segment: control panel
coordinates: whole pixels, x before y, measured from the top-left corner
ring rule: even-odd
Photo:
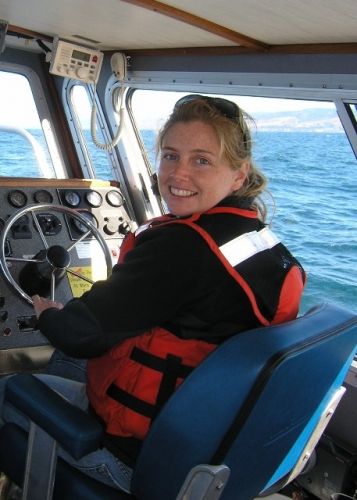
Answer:
[[[52,57],[49,71],[50,73],[79,80],[86,83],[97,83],[99,76],[103,60],[103,53],[97,50],[73,44],[62,40],[56,39],[53,44]]]
[[[108,254],[113,266],[117,261],[121,243],[126,234],[137,226],[128,213],[125,199],[120,189],[105,181],[31,179],[25,180],[2,178],[0,182],[0,233],[4,246],[5,273],[1,270],[0,287],[0,375],[17,371],[37,369],[46,364],[53,349],[37,329],[37,322],[32,305],[13,287],[12,280],[29,297],[35,293],[49,297],[53,292],[50,275],[46,268],[50,249],[55,259],[69,260],[68,268],[56,270],[55,288],[54,293],[55,300],[64,303],[90,289],[92,283],[107,276]],[[107,257],[103,251],[103,243],[107,251]],[[98,241],[98,233],[102,241]]]

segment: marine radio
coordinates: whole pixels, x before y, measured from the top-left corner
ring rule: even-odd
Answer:
[[[87,47],[80,46],[66,41],[60,40],[57,37],[54,41],[51,58],[50,73],[61,76],[72,78],[87,83],[97,83],[103,60],[103,53],[98,50]]]

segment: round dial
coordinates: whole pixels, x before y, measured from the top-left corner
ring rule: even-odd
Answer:
[[[100,193],[96,191],[90,191],[85,194],[86,202],[92,207],[100,207],[102,203],[102,197]]]
[[[23,191],[19,190],[12,190],[8,195],[8,200],[9,202],[13,207],[20,208],[26,205],[27,201],[27,197],[25,193]]]
[[[44,203],[48,204],[53,202],[53,197],[51,193],[46,190],[39,190],[34,193],[34,201],[37,203]]]
[[[81,67],[76,70],[76,74],[80,79],[84,79],[88,77],[89,73],[89,69],[85,67]]]
[[[71,221],[74,227],[78,232],[82,234],[86,233],[89,229],[87,226],[78,219],[75,219],[73,217]],[[96,228],[98,228],[98,224],[97,220],[94,215],[90,212],[86,211],[79,211],[80,215],[84,217]]]
[[[119,191],[114,190],[110,190],[106,195],[106,199],[109,204],[115,207],[118,207],[124,204],[124,199],[122,195]]]
[[[67,205],[71,206],[72,207],[77,207],[81,201],[80,196],[76,191],[66,191],[64,195],[64,199]]]

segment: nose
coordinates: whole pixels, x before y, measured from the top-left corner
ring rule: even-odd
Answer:
[[[183,159],[181,157],[175,164],[173,170],[172,169],[172,174],[175,178],[180,179],[184,179],[188,178],[190,174],[190,170],[189,163]]]

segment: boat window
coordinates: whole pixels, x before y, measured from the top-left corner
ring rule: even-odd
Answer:
[[[330,299],[356,311],[355,292],[356,288],[355,271],[357,264],[357,212],[354,198],[357,188],[356,172],[357,162],[340,122],[334,103],[301,100],[238,96],[225,96],[238,104],[253,117],[254,162],[263,170],[269,180],[269,196],[265,197],[269,208],[268,221],[274,230],[301,261],[308,274],[308,279],[301,312],[322,301]],[[176,100],[186,94],[171,92],[135,91],[132,96],[132,113],[140,132],[152,170],[156,171],[155,142],[157,132],[171,111]]]
[[[348,108],[350,112],[350,114],[353,118],[353,122],[356,130],[357,130],[357,103],[352,103],[354,104],[348,104]]]
[[[93,98],[89,95],[86,87],[80,84],[72,84],[70,91],[70,98],[71,112],[74,117],[75,131],[78,139],[77,146],[81,149],[78,151],[79,157],[82,161],[82,166],[85,177],[94,177],[99,179],[110,180],[114,179],[111,153],[97,147],[94,142],[91,131],[91,113],[93,102]],[[96,104],[98,111],[96,119],[95,136],[97,141],[101,144],[108,142],[108,138],[103,135],[104,126],[103,128],[100,112],[102,112],[98,103]]]
[[[41,123],[31,88],[28,79],[23,75],[0,70],[0,175],[6,177],[45,177],[49,178],[56,177],[47,142],[52,136],[48,119]]]

